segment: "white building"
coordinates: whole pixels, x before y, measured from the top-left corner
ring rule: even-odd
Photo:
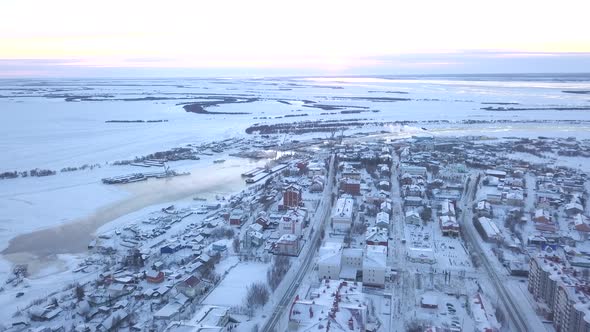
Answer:
[[[293,234],[284,234],[274,243],[273,248],[274,253],[279,255],[298,256],[300,248],[299,238]]]
[[[318,273],[319,279],[329,279],[334,280],[338,279],[341,271],[342,257],[342,243],[331,242],[327,242],[319,249],[318,269]]]
[[[368,245],[366,248],[366,252],[363,261],[363,284],[368,285],[380,287],[384,287],[385,283],[385,279],[387,267],[386,265],[387,259],[387,247],[382,246],[378,246]]]
[[[341,280],[327,280],[321,283],[318,289],[312,290],[308,299],[297,299],[290,305],[289,318],[289,325],[287,330],[292,331],[310,331],[325,332],[329,331],[334,332],[338,331],[345,332],[365,332],[367,329],[367,303],[364,295],[362,291],[362,284],[355,282],[349,282]]]
[[[391,213],[392,209],[392,205],[391,202],[387,201],[381,202],[380,209],[382,212]]]
[[[496,242],[500,240],[502,236],[500,231],[496,224],[490,219],[486,217],[481,217],[476,220],[475,225],[477,230],[478,230],[484,241],[492,242]]]
[[[427,170],[426,167],[421,166],[403,165],[401,168],[401,172],[402,174],[406,173],[411,175],[414,176],[419,176],[426,177]]]
[[[363,255],[364,257],[363,249],[359,248],[344,248],[342,254],[342,258],[340,275],[340,279],[351,280],[356,280],[358,271],[362,271]]]
[[[419,213],[415,210],[410,210],[405,212],[405,219],[406,223],[411,224],[417,225],[421,224],[422,221]]]
[[[302,236],[302,232],[305,221],[305,211],[301,209],[297,209],[295,210],[290,210],[282,216],[279,222],[278,228],[279,234],[292,234],[298,237]]]
[[[384,212],[378,212],[376,218],[376,226],[380,228],[383,228],[388,229],[389,227],[390,221],[390,217],[388,213]]]
[[[349,197],[342,197],[338,199],[338,200],[332,214],[331,219],[333,230],[337,232],[345,232],[349,230],[351,226],[353,219],[353,210],[354,200]]]
[[[448,200],[443,200],[442,204],[441,205],[441,209],[440,216],[455,216],[455,208],[454,204],[450,201]]]
[[[229,308],[209,305],[204,305],[189,321],[177,321],[171,322],[164,331],[169,332],[205,331],[209,331],[222,332],[229,331],[230,321]]]
[[[407,256],[408,260],[412,261],[412,262],[428,264],[432,264],[436,263],[436,259],[433,252],[432,248],[415,248],[411,247],[413,248],[408,248],[407,252]]]

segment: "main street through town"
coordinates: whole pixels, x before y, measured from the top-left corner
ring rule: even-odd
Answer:
[[[312,266],[313,259],[320,245],[321,241],[320,235],[329,217],[332,206],[331,199],[334,186],[335,166],[335,161],[334,154],[330,156],[329,169],[327,179],[327,185],[324,190],[324,194],[317,208],[310,226],[313,231],[303,250],[299,258],[302,261],[300,266],[293,266],[298,269],[295,275],[272,312],[262,330],[269,332],[286,330],[286,328],[281,326],[281,319],[285,313],[296,294],[301,282]],[[282,284],[289,282],[288,278],[288,274]]]

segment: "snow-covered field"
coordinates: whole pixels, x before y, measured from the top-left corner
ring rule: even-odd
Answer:
[[[229,263],[235,263],[235,266],[227,264],[222,265],[222,267],[216,267],[218,272],[227,273],[222,281],[202,303],[208,304],[232,307],[242,305],[246,296],[249,285],[258,282],[266,283],[266,274],[269,264],[254,262],[243,262],[239,264],[235,261],[228,259]],[[228,270],[222,271],[225,266]]]
[[[590,89],[590,82],[560,82],[552,79],[536,80],[499,77],[492,80],[438,79],[347,80],[342,78],[324,79],[319,82],[300,79],[226,80],[222,84],[217,80],[151,80],[23,81],[5,80],[0,82],[3,89],[0,107],[3,114],[0,130],[3,134],[0,147],[3,152],[0,170],[43,168],[56,168],[123,159],[185,144],[242,135],[249,125],[260,122],[273,123],[326,119],[348,119],[359,118],[375,121],[418,120],[554,120],[590,120],[590,113],[582,110],[554,110],[486,111],[482,107],[546,108],[589,106],[587,95],[561,92],[565,90]],[[202,95],[213,96],[217,94],[258,98],[256,102],[227,104],[208,108],[214,112],[248,112],[240,115],[186,113],[179,103],[201,100]],[[301,106],[301,100],[308,100],[323,104],[367,107],[370,112],[348,114]],[[61,95],[89,96],[108,95],[101,101],[64,101]],[[161,123],[104,123],[109,120],[169,120]],[[122,98],[143,98],[148,97],[161,99],[129,101]],[[411,100],[397,101],[369,98],[406,98]],[[284,117],[284,115],[307,114],[306,117]],[[507,105],[490,103],[519,103]]]

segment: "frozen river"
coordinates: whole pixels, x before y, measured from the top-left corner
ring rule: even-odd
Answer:
[[[85,251],[95,232],[101,226],[131,213],[151,206],[195,197],[213,199],[217,196],[228,196],[239,191],[246,186],[240,174],[254,167],[264,165],[264,161],[252,162],[246,162],[242,159],[231,159],[222,165],[216,164],[192,169],[191,175],[164,179],[154,179],[120,186],[121,190],[129,191],[128,197],[107,205],[100,207],[89,215],[60,225],[39,230],[17,236],[10,241],[8,246],[3,252],[4,254],[25,253],[40,256],[68,253],[79,253]]]

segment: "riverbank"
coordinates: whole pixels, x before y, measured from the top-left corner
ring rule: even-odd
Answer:
[[[108,186],[91,183],[85,186],[81,185],[68,195],[67,191],[56,189],[34,194],[38,201],[28,201],[31,210],[35,210],[38,202],[55,195],[74,206],[76,201],[86,201],[86,207],[81,214],[64,222],[57,221],[54,225],[48,224],[43,228],[30,230],[30,228],[19,229],[13,223],[12,228],[14,237],[4,243],[9,244],[2,252],[3,258],[18,257],[14,255],[31,255],[36,258],[50,258],[58,254],[77,254],[85,252],[97,229],[103,226],[121,219],[133,217],[134,213],[153,208],[157,205],[167,204],[176,201],[190,199],[195,196],[212,199],[217,195],[228,196],[241,190],[246,186],[240,174],[253,167],[264,165],[265,161],[247,161],[236,158],[230,158],[223,164],[205,164],[205,160],[191,169],[191,175],[177,178],[157,179],[125,185]],[[115,198],[104,204],[105,200],[95,200],[96,204],[90,203],[99,196],[105,194],[105,187],[109,187],[108,192],[114,193]],[[61,213],[58,207],[58,211],[38,210],[39,216]],[[98,194],[91,191],[101,189]],[[45,205],[45,209],[51,208]]]

